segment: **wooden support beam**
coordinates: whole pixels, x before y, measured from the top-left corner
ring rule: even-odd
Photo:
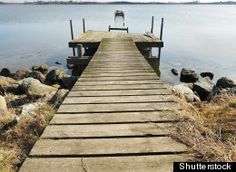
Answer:
[[[83,17],[83,33],[87,32],[86,31],[85,26],[85,19]]]
[[[164,20],[164,18],[161,19],[161,23],[160,36],[160,40],[162,40],[163,34]],[[158,57],[160,61],[161,51],[161,47],[159,47],[158,56]]]
[[[74,38],[73,27],[72,20],[70,20],[70,26],[71,36],[71,40],[75,39]],[[75,48],[72,48],[73,54],[74,57],[75,55]]]
[[[153,33],[154,23],[154,16],[152,16],[151,29],[151,33]]]

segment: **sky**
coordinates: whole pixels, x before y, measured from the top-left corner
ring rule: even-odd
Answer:
[[[194,0],[120,0],[122,1],[126,1],[141,2],[156,2],[154,1],[161,2],[189,2]],[[5,2],[18,2],[33,1],[38,1],[36,0],[0,0],[0,1]],[[102,2],[117,1],[121,1],[119,0],[72,0],[75,1],[98,1]],[[224,1],[230,1],[228,0],[198,0],[201,2],[209,2]],[[69,0],[56,0],[59,1],[71,1]],[[44,1],[50,1],[48,0],[41,0]],[[236,0],[230,0],[232,1],[236,1]],[[55,0],[51,0],[53,1]]]

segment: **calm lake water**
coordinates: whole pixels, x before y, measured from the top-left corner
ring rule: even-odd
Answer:
[[[73,19],[75,34],[78,35],[82,32],[82,18],[86,18],[86,29],[106,31],[109,25],[114,25],[114,11],[118,9],[124,11],[126,16],[126,24],[129,28],[130,32],[142,33],[150,31],[151,16],[155,16],[155,20],[154,33],[159,35],[160,21],[163,16],[165,19],[164,34],[163,39],[166,46],[162,49],[161,64],[161,77],[163,81],[170,83],[177,82],[178,78],[171,74],[170,69],[174,67],[180,70],[182,67],[193,68],[200,72],[205,71],[211,71],[215,73],[216,79],[222,76],[226,76],[236,79],[236,51],[235,47],[236,33],[236,6],[232,5],[133,5],[47,5],[42,6],[36,5],[0,5],[0,68],[7,67],[13,70],[24,67],[27,68],[35,64],[47,63],[52,67],[56,61],[61,62],[66,68],[66,57],[72,53],[68,46],[68,41],[70,38],[69,19]]]

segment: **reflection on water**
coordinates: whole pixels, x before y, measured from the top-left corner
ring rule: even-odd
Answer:
[[[14,69],[22,67],[29,67],[34,64],[45,63],[53,65],[56,60],[66,66],[66,56],[71,55],[71,51],[68,47],[68,40],[70,39],[69,20],[72,19],[74,24],[75,35],[79,35],[82,31],[82,18],[86,18],[86,30],[99,30],[107,31],[107,27],[113,24],[118,26],[123,25],[121,18],[114,22],[114,11],[118,9],[125,12],[125,27],[129,27],[130,32],[144,33],[150,30],[151,20],[151,16],[155,16],[154,34],[159,34],[160,21],[163,16],[165,19],[164,36],[163,37],[165,46],[162,50],[161,62],[160,67],[162,80],[169,82],[176,82],[178,79],[171,74],[170,69],[174,67],[180,70],[183,67],[187,67],[194,68],[199,71],[211,71],[215,73],[216,78],[223,76],[228,76],[236,80],[236,61],[235,59],[236,53],[234,49],[236,36],[236,6],[230,5],[203,5],[196,5],[192,6],[188,5],[64,5],[50,5],[46,6],[30,5],[5,5],[0,7],[0,61],[1,59],[0,68],[7,67]],[[155,56],[158,50],[153,50]]]

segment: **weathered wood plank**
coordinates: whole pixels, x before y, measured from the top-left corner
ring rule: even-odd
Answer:
[[[118,90],[114,90],[96,91],[73,91],[73,90],[69,92],[68,97],[79,96],[88,96],[92,97],[97,96],[124,96],[141,95],[168,95],[172,93],[169,90],[165,89],[151,89],[149,90]]]
[[[156,103],[152,103],[148,102],[150,103],[125,103],[97,104],[87,104],[67,105],[61,105],[58,110],[58,113],[73,113],[98,112],[131,112],[146,111],[150,111],[173,110],[178,108],[177,104],[175,103],[168,102],[164,103],[154,102]]]
[[[148,73],[149,72],[137,73],[97,73],[93,72],[95,73],[83,73],[81,77],[82,78],[87,78],[102,77],[121,77],[126,76],[124,77],[131,76],[156,76],[156,73],[152,72]]]
[[[137,172],[173,172],[173,162],[183,162],[187,160],[187,156],[181,155],[159,155],[157,156],[153,156],[119,157],[115,157],[83,158],[34,158],[26,159],[19,172],[86,172],[84,171],[91,172],[111,172],[111,168],[113,172],[132,172],[130,171]]]
[[[85,82],[86,81],[82,82],[77,82],[76,81],[75,86],[86,86],[93,85],[91,86],[98,85],[131,85],[146,84],[164,84],[160,81],[155,79],[156,80],[144,80],[128,81],[94,81],[96,82],[91,81]]]
[[[147,84],[131,85],[104,85],[106,86],[102,85],[88,86],[81,86],[83,85],[79,86],[75,85],[72,89],[73,91],[88,90],[140,90],[157,89],[163,89],[167,88],[163,85],[161,84],[157,84],[153,83],[155,84]]]
[[[30,156],[84,156],[109,155],[113,155],[142,154],[169,153],[173,153],[182,152],[186,151],[186,146],[182,144],[178,143],[169,137],[147,137],[145,138],[133,138],[111,139],[67,139],[57,140],[41,139],[37,141],[30,153]]]
[[[157,79],[157,80],[159,79],[157,75],[156,77],[155,75],[153,76],[130,76],[114,77],[104,77],[88,78],[81,78],[83,77],[79,78],[78,82],[79,81],[91,81],[89,80],[98,81],[116,81],[114,80],[121,81],[125,81],[129,80],[127,81],[138,80],[150,80]]]
[[[145,102],[174,102],[174,100],[172,96],[162,95],[146,95],[144,96],[120,96],[102,97],[66,97],[64,101],[63,100],[63,104],[73,104],[90,103],[123,103],[128,102],[126,103]]]
[[[44,131],[41,137],[42,138],[47,138],[47,139],[51,138],[55,139],[72,138],[104,138],[111,137],[109,138],[120,137],[137,137],[141,136],[158,135],[166,135],[170,134],[171,131],[173,131],[173,125],[170,123],[160,123],[162,124],[152,123],[147,124],[143,123],[138,123],[140,124],[114,124],[110,125],[106,124],[92,125],[49,125]]]
[[[174,112],[168,111],[155,111],[151,112],[134,112],[106,113],[92,113],[72,114],[55,114],[50,123],[51,124],[80,124],[91,124],[116,123],[129,123],[150,122],[164,122],[171,121],[173,122],[178,120],[178,118],[175,114]]]

